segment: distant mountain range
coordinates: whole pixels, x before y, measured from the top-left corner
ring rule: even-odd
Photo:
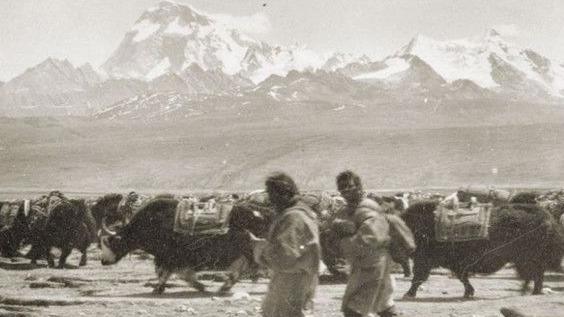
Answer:
[[[303,47],[282,47],[255,40],[188,6],[165,1],[145,11],[126,34],[118,47],[97,72],[88,63],[77,68],[66,60],[48,59],[5,83],[0,83],[0,114],[9,116],[48,115],[93,115],[100,118],[140,117],[150,113],[154,118],[183,109],[185,115],[199,115],[201,107],[239,107],[249,104],[313,104],[317,103],[333,104],[336,109],[347,104],[365,108],[375,104],[422,103],[441,103],[462,100],[498,100],[564,105],[564,65],[551,60],[532,50],[518,47],[507,41],[493,29],[480,37],[447,41],[439,41],[419,35],[393,54],[380,61],[368,57],[339,53],[324,57]]]

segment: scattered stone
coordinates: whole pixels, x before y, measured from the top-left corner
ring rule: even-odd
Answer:
[[[505,317],[530,317],[526,315],[518,310],[514,308],[501,308],[500,313]]]
[[[546,287],[542,289],[542,292],[545,294],[551,294],[558,293],[554,291],[550,288]]]
[[[235,300],[249,300],[251,299],[250,295],[246,292],[236,292],[232,295],[232,299]]]
[[[60,283],[44,282],[34,282],[30,283],[29,287],[33,289],[40,288],[64,288],[65,286],[65,285]]]
[[[448,291],[442,291],[441,293],[444,295],[448,294]]]
[[[181,305],[174,310],[178,312],[183,312],[187,311],[188,307],[184,305]]]
[[[24,279],[26,281],[34,281],[38,279],[39,278],[35,276],[29,273],[28,273]]]

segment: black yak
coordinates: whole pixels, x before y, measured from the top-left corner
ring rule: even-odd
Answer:
[[[0,202],[0,254],[7,257],[14,257],[18,255],[18,250],[28,234],[28,216],[29,210],[25,210],[27,204],[22,199],[17,201],[7,202]],[[29,202],[27,208],[29,209]]]
[[[220,291],[226,291],[230,289],[239,277],[242,267],[240,263],[243,258],[248,264],[253,262],[253,243],[249,232],[259,236],[270,222],[260,214],[244,209],[234,209],[229,216],[227,231],[220,233],[196,233],[192,235],[178,233],[174,231],[175,214],[179,201],[171,198],[157,198],[149,201],[142,206],[133,217],[131,221],[112,235],[102,238],[102,265],[108,265],[116,263],[127,254],[136,249],[140,249],[154,256],[154,260],[159,282],[153,293],[160,293],[164,292],[166,281],[174,272],[197,289],[203,292],[205,286],[196,279],[195,272],[202,270],[225,270],[229,271],[228,277]]]
[[[414,254],[414,274],[411,287],[405,295],[407,297],[415,297],[419,286],[428,279],[431,269],[440,266],[451,270],[465,286],[464,297],[470,297],[474,295],[474,289],[469,281],[469,274],[474,273],[490,274],[499,270],[508,263],[514,264],[519,275],[524,280],[534,280],[533,294],[542,294],[543,280],[545,270],[560,265],[563,253],[563,240],[558,227],[551,215],[535,204],[509,204],[493,207],[491,213],[488,239],[459,242],[437,242],[435,238],[435,217],[434,212],[437,207],[438,202],[418,202],[409,207],[402,216],[407,225],[411,228],[414,234],[417,248]]]
[[[83,199],[65,199],[53,208],[46,217],[36,217],[37,221],[30,220],[30,228],[28,242],[32,244],[32,248],[29,254],[34,264],[40,257],[46,257],[48,262],[49,267],[54,267],[54,261],[50,252],[53,247],[61,249],[61,253],[58,264],[58,268],[64,268],[67,258],[73,249],[78,249],[82,254],[79,265],[83,266],[87,264],[87,250],[95,233],[94,222]]]

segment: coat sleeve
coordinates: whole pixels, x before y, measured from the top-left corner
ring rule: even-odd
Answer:
[[[361,261],[363,259],[371,256],[378,252],[382,249],[388,247],[390,241],[389,230],[389,226],[386,219],[380,215],[374,215],[371,217],[366,219],[362,222],[354,235],[342,239],[340,246],[346,258],[353,262]]]
[[[265,264],[270,268],[276,271],[291,272],[298,272],[301,268],[298,264],[301,257],[310,250],[311,246],[315,243],[313,236],[303,218],[303,217],[296,213],[288,213],[278,224],[274,231],[271,239],[266,244],[261,255],[261,262]]]

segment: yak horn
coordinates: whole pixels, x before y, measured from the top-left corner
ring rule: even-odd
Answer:
[[[102,227],[103,233],[105,233],[113,236],[117,234],[117,232],[113,231],[107,227],[106,222],[106,218],[105,216],[102,220]]]

